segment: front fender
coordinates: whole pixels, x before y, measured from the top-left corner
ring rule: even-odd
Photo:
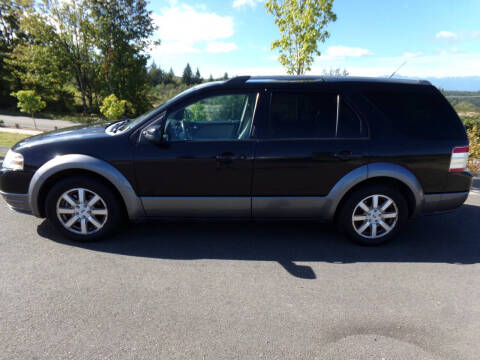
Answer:
[[[86,170],[95,173],[104,178],[113,184],[123,198],[129,218],[135,220],[144,215],[143,208],[139,199],[130,183],[120,171],[107,162],[91,156],[80,154],[70,154],[68,155],[58,156],[47,162],[36,171],[30,183],[28,195],[30,208],[35,216],[41,217],[39,198],[40,191],[47,180],[52,176],[62,171],[69,170]]]

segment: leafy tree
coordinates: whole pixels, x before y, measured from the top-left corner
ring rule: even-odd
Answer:
[[[96,60],[95,34],[88,0],[44,0],[33,8],[29,9],[22,23],[22,27],[29,35],[29,39],[15,48],[9,62],[24,86],[33,87],[42,93],[48,94],[49,90],[55,92],[71,79],[75,82],[81,98],[84,113],[92,111],[98,66]]]
[[[147,10],[147,2],[143,0],[85,0],[89,1],[92,14],[92,20],[95,25],[95,43],[98,49],[100,57],[100,69],[99,76],[102,83],[102,94],[114,93],[133,104],[135,114],[144,112],[151,106],[148,94],[149,87],[146,66],[148,58],[147,51],[151,46],[160,43],[152,39],[156,27],[153,20],[151,11]]]
[[[101,113],[109,120],[117,120],[125,113],[127,102],[126,100],[119,100],[115,94],[111,94],[105,98],[100,108]]]
[[[225,72],[223,78],[223,80],[228,80],[229,78],[228,74],[229,73]]]
[[[11,96],[17,98],[18,102],[17,106],[21,111],[26,113],[31,114],[34,124],[35,130],[37,127],[36,122],[34,116],[34,114],[42,110],[46,107],[46,103],[41,98],[41,96],[36,95],[34,90],[21,90],[20,91],[11,93]]]
[[[182,82],[187,85],[191,85],[194,84],[194,78],[193,73],[189,64],[188,62],[183,72],[182,78]]]
[[[336,15],[332,9],[334,0],[268,0],[265,5],[269,13],[273,14],[275,22],[279,29],[281,34],[281,39],[273,41],[271,45],[272,50],[278,49],[280,53],[279,61],[286,69],[287,73],[292,74],[300,75],[310,70],[314,59],[314,55],[322,55],[318,49],[318,43],[326,41],[330,34],[326,29],[329,22],[336,21]]]
[[[14,89],[28,88],[34,90],[44,98],[49,104],[53,104],[55,108],[62,110],[70,109],[73,101],[73,95],[71,89],[67,89],[65,85],[70,83],[72,79],[71,73],[67,69],[56,57],[55,51],[52,47],[40,44],[32,46],[27,43],[21,43],[15,47],[5,60],[6,67],[9,69],[11,75],[15,80]]]
[[[199,70],[197,67],[194,79],[194,82],[197,84],[199,84],[203,82],[203,78],[202,78]]]
[[[21,28],[21,21],[28,8],[32,8],[32,0],[0,0],[0,106],[2,105],[7,106],[11,104],[9,94],[15,85],[19,85],[18,80],[14,76],[5,61],[16,46],[25,40],[27,36]]]
[[[214,81],[214,79],[212,75],[211,73],[208,79],[208,82],[210,82]]]

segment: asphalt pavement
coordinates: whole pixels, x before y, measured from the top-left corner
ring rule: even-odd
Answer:
[[[46,221],[10,211],[0,199],[0,359],[350,359],[478,359],[480,349],[480,194],[470,196],[465,206],[452,213],[411,220],[404,234],[385,246],[370,248],[350,244],[329,225],[283,223],[144,223],[122,228],[119,234],[102,242],[84,244],[71,242],[58,236]]]
[[[15,127],[17,123],[19,127],[22,128],[34,129],[34,123],[32,117],[26,116],[0,115],[0,120],[4,121],[4,126],[9,127]],[[38,130],[47,131],[68,127],[77,125],[79,124],[70,121],[35,118]]]

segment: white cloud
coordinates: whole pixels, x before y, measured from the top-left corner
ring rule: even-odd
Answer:
[[[331,46],[327,48],[327,49],[323,58],[333,59],[334,58],[338,58],[359,57],[371,56],[374,54],[370,50],[361,48],[342,46]]]
[[[451,41],[455,41],[459,40],[459,38],[457,34],[449,31],[439,31],[435,36],[436,39]]]
[[[479,39],[480,37],[480,31],[473,31],[470,33],[471,37],[471,38],[475,39]]]
[[[367,59],[347,59],[337,60],[333,59],[321,61],[321,57],[312,67],[311,74],[320,74],[322,69],[335,68],[346,68],[352,76],[384,76],[389,75],[400,65],[407,60],[404,66],[399,70],[398,75],[421,78],[432,77],[450,77],[473,76],[480,76],[480,69],[478,65],[480,62],[480,53],[475,53],[467,54],[450,51],[433,54],[423,54],[415,57],[407,58],[403,54],[395,57],[371,57]]]
[[[207,43],[206,51],[210,53],[222,53],[234,51],[238,49],[237,45],[235,43],[231,42],[211,42]]]
[[[257,3],[259,3],[263,0],[234,0],[232,4],[233,7],[236,8],[240,8],[245,6],[249,6],[253,8],[256,7]]]
[[[233,19],[228,16],[222,16],[212,12],[208,12],[204,9],[200,8],[195,8],[186,4],[179,4],[176,2],[171,2],[171,6],[162,10],[160,14],[152,14],[156,25],[158,26],[158,36],[161,41],[161,45],[154,50],[154,54],[169,55],[200,52],[203,47],[202,43],[230,38],[234,33],[234,28]],[[231,48],[233,43],[229,43]]]

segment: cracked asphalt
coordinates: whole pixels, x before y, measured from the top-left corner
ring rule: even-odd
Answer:
[[[83,244],[75,243],[59,238],[44,220],[11,212],[0,199],[0,359],[348,359],[479,359],[480,349],[480,193],[471,195],[463,207],[452,213],[411,220],[404,234],[385,246],[370,248],[353,245],[340,236],[330,226],[305,223],[142,223],[123,228],[117,236],[102,242]]]

